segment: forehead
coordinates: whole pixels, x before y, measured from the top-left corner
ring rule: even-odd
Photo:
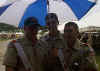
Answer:
[[[26,26],[27,28],[32,29],[38,29],[38,27],[37,26],[29,25],[31,26]]]
[[[52,18],[51,19],[47,19],[46,22],[58,21],[56,19]]]
[[[50,24],[54,25],[57,25],[57,21],[55,20],[47,20],[46,23],[46,25],[52,25]]]
[[[65,26],[64,29],[75,29],[75,27],[73,26]]]

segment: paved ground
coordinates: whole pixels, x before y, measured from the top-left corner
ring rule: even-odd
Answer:
[[[9,40],[7,41],[0,41],[0,71],[5,71],[5,67],[2,65],[3,57],[5,53],[7,47],[6,47],[9,42]]]

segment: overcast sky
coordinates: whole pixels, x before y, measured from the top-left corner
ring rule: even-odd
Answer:
[[[0,6],[2,6],[2,4],[3,4],[7,1],[5,0],[0,0]]]
[[[95,7],[90,10],[92,11],[88,11],[90,12],[84,17],[80,20],[79,24],[80,28],[83,28],[89,26],[93,26],[100,27],[100,20],[99,22],[100,16],[100,0],[98,0],[98,1]]]

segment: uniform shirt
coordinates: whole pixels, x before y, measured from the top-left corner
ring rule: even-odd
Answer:
[[[43,37],[39,40],[37,48],[41,50],[37,51],[41,53],[38,53],[41,55],[39,56],[41,59],[42,64],[44,67],[44,71],[63,71],[61,63],[57,55],[57,53],[58,51],[56,50],[60,48],[61,49],[64,47],[63,44],[64,46],[63,42],[63,38],[61,34],[59,32],[55,37],[51,37],[48,35],[47,35]]]
[[[87,46],[89,45],[81,43],[79,40],[76,40],[75,45],[74,44],[73,48],[68,48],[65,42],[65,48],[63,50],[64,57],[65,63],[65,67],[66,71],[90,71],[88,70],[93,71],[97,70],[96,66],[95,55],[94,50],[90,47]]]
[[[8,46],[8,48],[5,55],[3,64],[10,67],[14,67],[15,69],[15,71],[26,71],[24,66],[19,56],[13,43],[15,42],[11,41]],[[32,71],[40,71],[38,59],[37,55],[37,51],[36,50],[34,45],[33,47],[33,43],[25,38],[20,38],[22,39],[15,40],[20,43],[21,47],[22,46],[25,53],[29,61],[32,66],[33,70],[32,68]]]
[[[89,68],[93,70],[94,71],[93,69],[96,69],[96,65],[95,56],[94,50],[90,47],[88,47],[88,45],[82,43],[78,40],[76,41],[74,47],[71,49],[69,49],[66,43],[65,44],[66,40],[64,40],[61,34],[58,34],[56,37],[52,38],[48,35],[39,40],[39,42],[37,48],[39,49],[38,53],[39,51],[39,56],[41,60],[42,64],[40,65],[43,65],[44,63],[44,65],[46,69],[46,70],[43,71],[64,71],[62,67],[61,61],[59,59],[58,54],[58,50],[61,49],[62,49],[65,63],[64,68],[68,69],[65,71],[73,71],[72,69],[76,70],[77,71],[86,71],[84,70],[88,71],[89,70],[85,70]]]

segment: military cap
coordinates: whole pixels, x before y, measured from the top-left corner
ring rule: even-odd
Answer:
[[[46,16],[45,20],[56,20],[58,23],[59,24],[58,18],[56,14],[57,13],[48,13]]]
[[[27,18],[24,22],[24,27],[27,26],[28,27],[32,27],[30,26],[35,27],[40,27],[40,23],[39,25],[37,18],[34,17],[31,17]]]

